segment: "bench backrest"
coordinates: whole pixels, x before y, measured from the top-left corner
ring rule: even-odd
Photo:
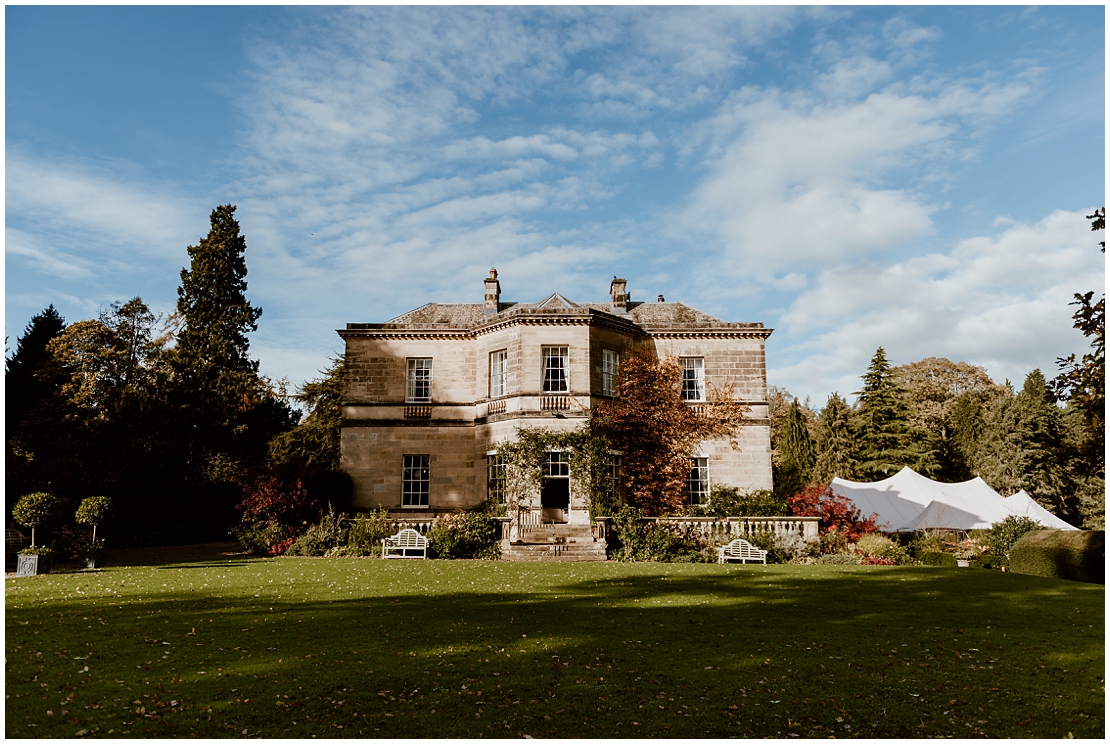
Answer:
[[[749,542],[743,539],[738,538],[733,540],[726,546],[725,550],[726,554],[746,556],[755,554],[756,555],[766,552],[754,546]]]
[[[415,530],[411,528],[405,528],[395,535],[386,539],[392,545],[399,547],[425,547],[428,541],[427,538],[421,535]]]

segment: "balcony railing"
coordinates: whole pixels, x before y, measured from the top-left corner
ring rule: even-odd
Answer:
[[[568,396],[542,396],[540,403],[540,411],[562,411],[569,410],[570,406],[570,400]]]

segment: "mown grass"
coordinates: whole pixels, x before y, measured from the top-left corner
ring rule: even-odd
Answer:
[[[589,563],[572,564],[295,558],[226,560],[128,568],[7,580],[6,732],[7,737],[342,737],[721,737],[725,736],[992,737],[1101,737],[1104,732],[1104,587],[973,569],[812,566],[735,566]]]

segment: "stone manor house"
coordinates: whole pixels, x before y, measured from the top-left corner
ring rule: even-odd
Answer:
[[[398,516],[417,511],[429,516],[475,505],[498,493],[499,471],[492,449],[526,426],[561,431],[577,428],[592,405],[615,394],[621,359],[647,346],[661,356],[679,357],[684,373],[682,396],[694,407],[706,401],[706,384],[733,385],[736,398],[750,404],[754,423],[737,433],[738,451],[726,441],[704,441],[690,465],[689,494],[694,504],[706,498],[711,483],[748,490],[772,487],[764,340],[772,333],[760,323],[728,323],[678,302],[632,302],[624,279],[612,279],[609,302],[574,302],[556,293],[536,303],[503,302],[496,270],[489,271],[483,303],[456,304],[430,303],[385,323],[350,323],[337,333],[345,340],[346,379],[341,438],[341,467],[354,479],[354,509],[385,507]],[[587,505],[571,484],[565,454],[547,453],[544,487],[532,506],[545,522],[588,523]]]

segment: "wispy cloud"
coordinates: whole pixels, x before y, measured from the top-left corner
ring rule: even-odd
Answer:
[[[10,148],[6,155],[6,193],[9,222],[7,233],[10,251],[31,261],[44,273],[70,277],[94,277],[126,267],[128,271],[142,270],[142,265],[152,261],[164,268],[166,263],[180,262],[184,246],[204,235],[207,225],[207,211],[193,198],[176,193],[173,188],[152,185],[133,164],[104,162],[95,163],[38,156]]]

